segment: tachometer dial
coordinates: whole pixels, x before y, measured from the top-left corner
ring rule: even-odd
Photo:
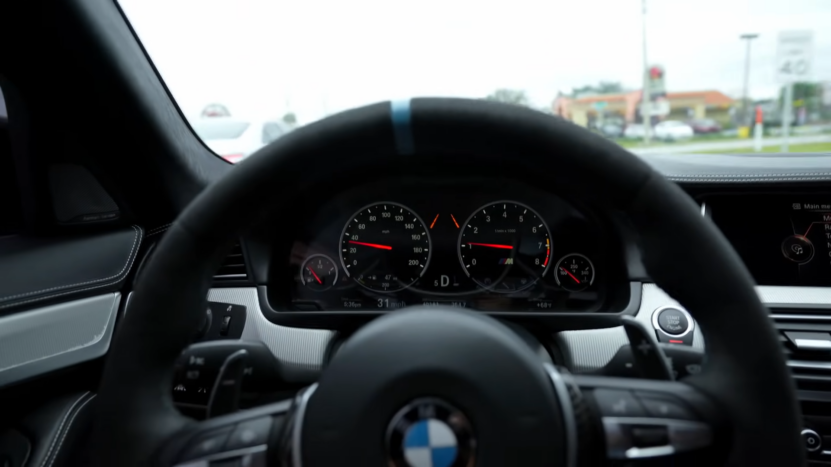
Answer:
[[[594,266],[590,260],[585,256],[577,253],[573,253],[565,256],[558,261],[556,265],[555,279],[558,284],[565,289],[574,292],[584,290],[593,283],[595,274]]]
[[[431,251],[431,244],[428,230],[419,216],[405,206],[390,202],[382,202],[366,206],[352,216],[346,225],[342,235],[341,258],[345,274],[372,291],[391,292],[403,289],[412,284],[422,276],[428,267]]]
[[[496,291],[508,293],[518,291],[531,286],[548,271],[551,247],[550,236],[547,226],[539,215],[526,205],[512,201],[501,201],[478,208],[462,226],[459,241],[459,257],[463,268],[467,275],[482,287]]]
[[[320,254],[309,256],[304,262],[301,269],[301,280],[306,288],[315,291],[324,291],[329,289],[337,282],[338,276],[338,269],[334,261],[326,255]]]

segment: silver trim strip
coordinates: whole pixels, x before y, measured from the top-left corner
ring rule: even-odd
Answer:
[[[756,290],[762,302],[770,308],[831,308],[831,287],[809,287],[787,286],[757,286]]]
[[[308,387],[301,397],[297,410],[294,417],[294,423],[292,435],[292,451],[291,453],[293,465],[292,467],[302,467],[301,449],[302,435],[302,430],[306,408],[309,400],[319,384],[315,383]]]
[[[808,361],[794,360],[790,360],[786,362],[789,368],[803,369],[818,370],[827,370],[831,371],[831,362],[817,361]]]
[[[695,322],[689,313],[683,309],[669,306],[658,307],[655,311],[653,311],[651,320],[653,328],[657,331],[667,336],[675,338],[683,337],[695,330]],[[668,309],[672,309],[680,311],[685,316],[688,321],[688,328],[682,334],[672,334],[665,331],[659,326],[658,319],[661,312]]]
[[[243,279],[247,278],[247,274],[226,274],[224,275],[217,275],[213,276],[213,279]]]
[[[782,320],[805,321],[831,321],[831,315],[800,315],[778,314],[771,314],[770,317],[775,320]]]
[[[553,384],[554,388],[559,400],[562,411],[562,417],[565,428],[566,442],[566,467],[576,467],[576,458],[578,446],[577,433],[577,424],[572,401],[565,382],[555,366],[544,362],[543,366],[547,372]]]
[[[831,341],[827,340],[811,339],[794,339],[794,342],[797,348],[801,350],[826,350],[831,349]]]
[[[0,387],[21,380],[103,356],[108,352],[121,295],[118,291],[101,295],[13,314],[0,318]]]

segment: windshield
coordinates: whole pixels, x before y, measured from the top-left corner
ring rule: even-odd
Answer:
[[[224,126],[211,126],[206,120],[225,118],[276,120],[290,129],[343,110],[375,102],[422,96],[483,98],[521,105],[562,117],[614,141],[636,153],[831,152],[831,0],[700,0],[691,4],[672,0],[600,0],[485,2],[469,0],[392,1],[388,0],[309,0],[298,2],[267,0],[119,0],[122,7],[171,92],[198,135],[206,139]],[[260,146],[274,139],[257,137]]]

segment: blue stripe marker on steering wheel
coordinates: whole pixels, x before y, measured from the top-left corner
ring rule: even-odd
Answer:
[[[410,100],[391,101],[391,117],[395,141],[397,150],[400,155],[413,155],[415,151],[411,123],[411,113]]]

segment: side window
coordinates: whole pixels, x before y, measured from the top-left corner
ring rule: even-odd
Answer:
[[[263,136],[262,140],[263,144],[268,144],[282,136],[283,136],[284,132],[280,125],[274,122],[267,122],[263,128]]]
[[[0,236],[15,233],[22,227],[23,219],[23,214],[12,151],[8,123],[8,110],[3,91],[0,87]]]

